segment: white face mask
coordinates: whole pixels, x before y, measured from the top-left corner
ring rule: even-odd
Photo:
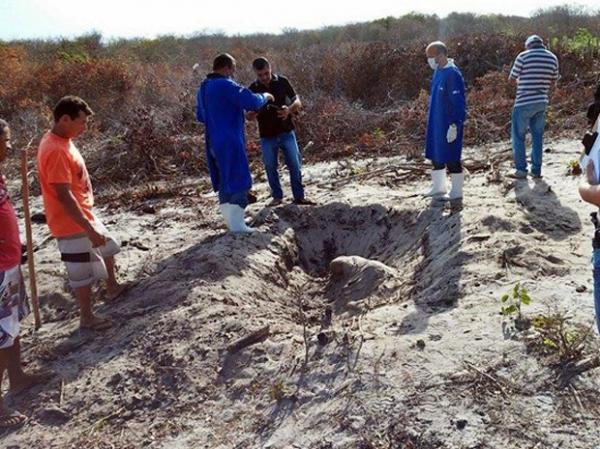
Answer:
[[[427,59],[429,66],[430,66],[432,70],[436,70],[439,66],[438,62],[434,59],[436,58],[429,58]]]

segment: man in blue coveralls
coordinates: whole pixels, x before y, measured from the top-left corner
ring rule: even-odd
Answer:
[[[446,168],[449,172],[451,177],[451,188],[449,193],[442,198],[446,200],[456,200],[462,198],[463,192],[464,176],[461,160],[463,141],[463,129],[466,116],[465,85],[462,75],[452,59],[447,58],[447,47],[443,42],[437,41],[428,45],[426,52],[428,63],[434,72],[431,87],[431,93],[426,138],[426,148],[425,157],[431,160],[433,166],[431,187],[422,194],[426,196],[446,195]]]
[[[206,152],[212,185],[219,196],[220,209],[229,230],[233,233],[252,233],[254,229],[247,226],[244,220],[244,211],[248,203],[248,193],[252,185],[252,180],[247,156],[244,129],[244,111],[256,111],[275,98],[269,93],[255,94],[237,83],[232,79],[236,66],[235,58],[228,54],[219,54],[213,62],[213,72],[202,82],[197,95],[197,119],[205,125]]]

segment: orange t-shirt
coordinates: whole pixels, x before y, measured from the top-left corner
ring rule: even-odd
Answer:
[[[56,191],[52,184],[70,184],[72,193],[87,219],[94,223],[95,219],[92,210],[94,202],[91,181],[83,157],[70,139],[65,139],[49,131],[43,137],[40,143],[37,156],[38,168],[47,222],[52,235],[57,238],[70,236],[84,232],[84,229],[73,220],[59,201]]]

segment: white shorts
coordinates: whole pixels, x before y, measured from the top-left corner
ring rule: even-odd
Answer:
[[[101,279],[106,279],[108,275],[104,260],[104,258],[111,257],[120,252],[120,242],[110,235],[105,227],[100,221],[96,220],[94,224],[95,229],[107,238],[106,244],[100,247],[93,248],[90,240],[85,233],[63,238],[57,240],[61,258],[64,262],[66,267],[71,288],[80,288],[89,286]]]
[[[12,347],[14,340],[18,337],[20,329],[20,323],[30,312],[23,280],[19,265],[5,271],[0,271],[0,349]]]

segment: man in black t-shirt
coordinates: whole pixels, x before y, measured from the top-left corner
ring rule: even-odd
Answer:
[[[262,57],[254,60],[252,65],[258,79],[248,87],[253,93],[271,93],[276,100],[268,103],[257,112],[249,112],[246,117],[251,120],[258,119],[259,132],[261,140],[261,149],[266,172],[273,199],[270,204],[274,206],[282,203],[283,195],[278,174],[278,149],[282,150],[285,162],[290,174],[291,186],[295,204],[304,205],[310,205],[315,204],[305,198],[301,170],[301,156],[294,131],[293,114],[297,113],[301,107],[301,102],[287,78],[272,73],[270,65],[267,59]]]

